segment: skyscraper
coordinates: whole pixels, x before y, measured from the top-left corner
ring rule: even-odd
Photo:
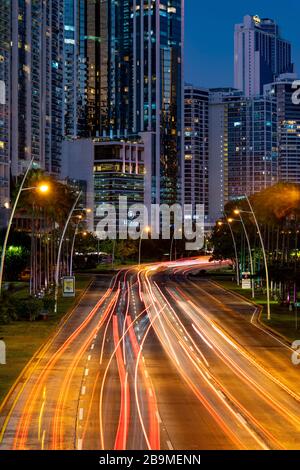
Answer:
[[[170,0],[152,1],[138,0],[133,2],[131,26],[133,40],[131,61],[133,65],[133,75],[132,79],[133,89],[131,94],[132,104],[133,130],[137,132],[143,131],[154,132],[156,136],[155,153],[152,163],[153,186],[152,191],[153,201],[157,202],[172,203],[178,200],[180,185],[180,177],[182,169],[183,131],[183,38],[184,4],[183,0]]]
[[[209,127],[209,209],[211,223],[221,216],[226,202],[256,193],[278,182],[279,160],[277,124],[277,100],[272,94],[260,97],[245,97],[240,90],[226,89],[210,89]]]
[[[10,144],[10,59],[10,0],[3,0],[0,4],[0,227],[2,224],[2,216],[4,213],[2,210],[4,204],[9,201],[9,183],[10,179],[9,174]]]
[[[234,199],[259,192],[274,184],[278,181],[278,152],[277,129],[277,104],[275,98],[266,96],[249,98],[241,97],[240,101],[227,102],[228,140],[228,177],[229,199]]]
[[[278,123],[279,171],[279,180],[285,182],[300,184],[300,106],[293,103],[292,99],[292,95],[294,91],[292,87],[293,81],[296,80],[296,75],[281,75],[275,82],[270,84],[265,87],[265,93],[276,98],[277,104]]]
[[[278,25],[272,19],[266,18],[262,19],[257,16],[246,15],[243,22],[244,23],[235,25],[235,50],[234,55],[235,88],[242,90],[246,97],[263,95],[263,85],[273,82],[275,78],[281,74],[293,72],[293,66],[291,56],[291,44],[281,37]]]
[[[63,0],[49,0],[37,2],[27,2],[12,0],[11,5],[11,26],[12,38],[11,61],[11,167],[12,175],[16,176],[24,171],[32,156],[39,166],[52,174],[59,175],[63,129],[63,8],[64,4]]]
[[[97,1],[85,0],[78,9],[77,38],[83,80],[79,80],[80,84],[85,81],[86,98],[83,112],[86,116],[87,127],[85,135],[94,138],[103,137],[113,139],[135,139],[138,134],[150,133],[153,141],[153,156],[146,169],[150,190],[149,202],[173,203],[180,200],[180,189],[183,149],[183,40],[184,0],[121,0],[117,2],[110,0]]]
[[[210,223],[214,224],[216,220],[223,216],[224,207],[229,198],[228,175],[228,102],[240,101],[242,94],[240,91],[230,88],[218,88],[216,89],[210,89],[209,98],[209,217]]]
[[[209,90],[186,85],[184,95],[184,191],[184,203],[193,205],[193,214],[195,217],[195,209],[197,204],[204,204],[204,212],[206,220],[208,219],[209,203],[208,179],[209,151]]]
[[[6,0],[0,3],[0,200],[3,201],[8,195],[9,171],[8,167],[9,161],[10,135],[9,131],[10,127],[10,58],[10,2]]]

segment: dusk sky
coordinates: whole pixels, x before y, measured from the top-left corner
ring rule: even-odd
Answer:
[[[193,84],[207,87],[228,86],[233,85],[233,45],[234,23],[241,23],[244,15],[249,14],[272,18],[279,24],[283,37],[292,42],[293,58],[296,65],[296,72],[300,73],[300,0],[294,0],[231,0],[227,3],[223,0],[185,0],[185,59],[186,81]]]

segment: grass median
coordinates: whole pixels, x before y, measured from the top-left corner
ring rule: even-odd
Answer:
[[[269,327],[288,341],[292,343],[295,340],[299,339],[300,335],[300,308],[298,312],[298,327],[296,330],[296,311],[289,311],[289,309],[286,305],[282,305],[276,301],[271,300],[271,320],[267,320],[267,306],[266,293],[256,292],[255,299],[252,299],[252,293],[250,289],[243,289],[237,286],[236,282],[234,282],[228,279],[221,279],[217,278],[216,282],[223,287],[228,290],[238,294],[252,301],[258,306],[262,307],[261,322],[267,327]]]
[[[55,330],[63,317],[67,313],[74,307],[80,296],[90,283],[91,276],[77,276],[76,283],[76,298],[59,298],[58,311],[56,315],[51,315],[47,321],[15,321],[9,324],[0,325],[0,337],[5,341],[6,347],[6,365],[0,365],[0,404],[22,370],[34,354]],[[12,295],[19,299],[26,294],[28,290],[28,286],[24,286],[18,289]]]

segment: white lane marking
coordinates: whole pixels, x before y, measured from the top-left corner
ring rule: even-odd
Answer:
[[[148,390],[150,397],[153,397],[152,389],[150,387]]]
[[[91,350],[93,350],[95,346],[95,344],[92,344],[91,346]]]
[[[169,440],[167,441],[167,445],[169,449],[170,450],[174,450],[174,449],[171,442]]]
[[[41,446],[41,450],[45,450],[44,449],[45,438],[46,432],[47,431],[43,430],[42,439]]]
[[[80,408],[79,413],[79,419],[80,421],[83,420],[83,416],[84,412],[83,408]]]
[[[85,395],[86,391],[86,386],[82,386],[81,394],[84,395]]]
[[[92,360],[91,359],[91,355],[88,356],[88,361]]]
[[[82,439],[78,439],[77,448],[78,450],[82,450],[82,447],[83,443]]]
[[[156,416],[159,424],[163,423],[162,422],[160,415],[158,411],[156,411]]]
[[[89,369],[85,369],[85,376],[88,376],[89,373]]]

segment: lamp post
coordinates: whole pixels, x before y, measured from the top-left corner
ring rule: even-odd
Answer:
[[[80,221],[81,223],[83,218],[82,214],[77,216],[79,219],[76,225],[74,233],[71,247],[70,260],[70,265],[69,272],[70,276],[72,276],[73,266],[73,260],[75,244],[76,237],[78,233]],[[91,209],[87,208],[83,209],[74,209],[73,213],[76,211],[84,211],[87,213],[91,213]],[[98,252],[99,254],[99,250],[98,248]]]
[[[32,159],[26,171],[18,191],[9,219],[8,226],[6,230],[4,241],[2,249],[0,269],[0,296],[2,291],[3,276],[5,260],[7,245],[10,232],[13,220],[20,197],[23,192],[27,191],[36,190],[44,194],[49,191],[49,185],[45,183],[42,183],[37,186],[25,188],[23,187],[34,159]]]
[[[236,262],[236,270],[237,284],[239,287],[240,283],[239,266],[239,262],[237,248],[236,242],[233,231],[231,225],[231,224],[233,221],[233,219],[229,218],[228,219],[226,215],[224,212],[224,216],[226,220],[228,226],[230,230],[231,235],[233,242],[235,254]],[[217,225],[222,226],[223,224],[223,222],[219,221]]]
[[[247,242],[249,254],[250,264],[252,280],[251,284],[252,288],[252,298],[255,298],[255,294],[254,275],[254,267],[252,253],[250,241],[248,233],[243,219],[240,210],[236,209],[234,212],[237,216],[238,214],[240,219],[239,222],[241,222],[245,235]]]
[[[79,227],[79,221],[76,225],[72,242],[70,258],[70,262],[69,275],[72,276],[73,268],[73,259],[75,243],[75,240],[78,233]]]
[[[267,298],[267,316],[268,320],[271,320],[270,298],[270,296],[269,273],[265,248],[262,235],[261,232],[256,216],[251,203],[247,195],[245,197],[249,206],[252,215],[254,219],[257,230],[262,248],[265,267],[266,277]],[[247,211],[242,211],[245,212]]]
[[[77,205],[82,194],[82,191],[80,191],[70,211],[64,227],[62,235],[60,240],[57,257],[55,276],[55,313],[57,313],[58,290],[59,280],[59,274],[60,262],[62,246],[65,235],[70,221],[73,213]]]
[[[170,252],[170,262],[172,262],[173,247],[175,238],[175,230],[174,230],[171,241]],[[182,231],[182,229],[179,229],[178,232],[181,233]],[[177,257],[177,255],[176,257],[177,253],[175,253],[175,262]],[[176,247],[175,250],[176,252]]]
[[[151,229],[149,228],[151,227],[147,226],[142,228],[144,229],[142,230],[139,242],[139,253],[138,264],[140,267],[141,263],[141,248],[143,236],[144,233],[149,233]]]

